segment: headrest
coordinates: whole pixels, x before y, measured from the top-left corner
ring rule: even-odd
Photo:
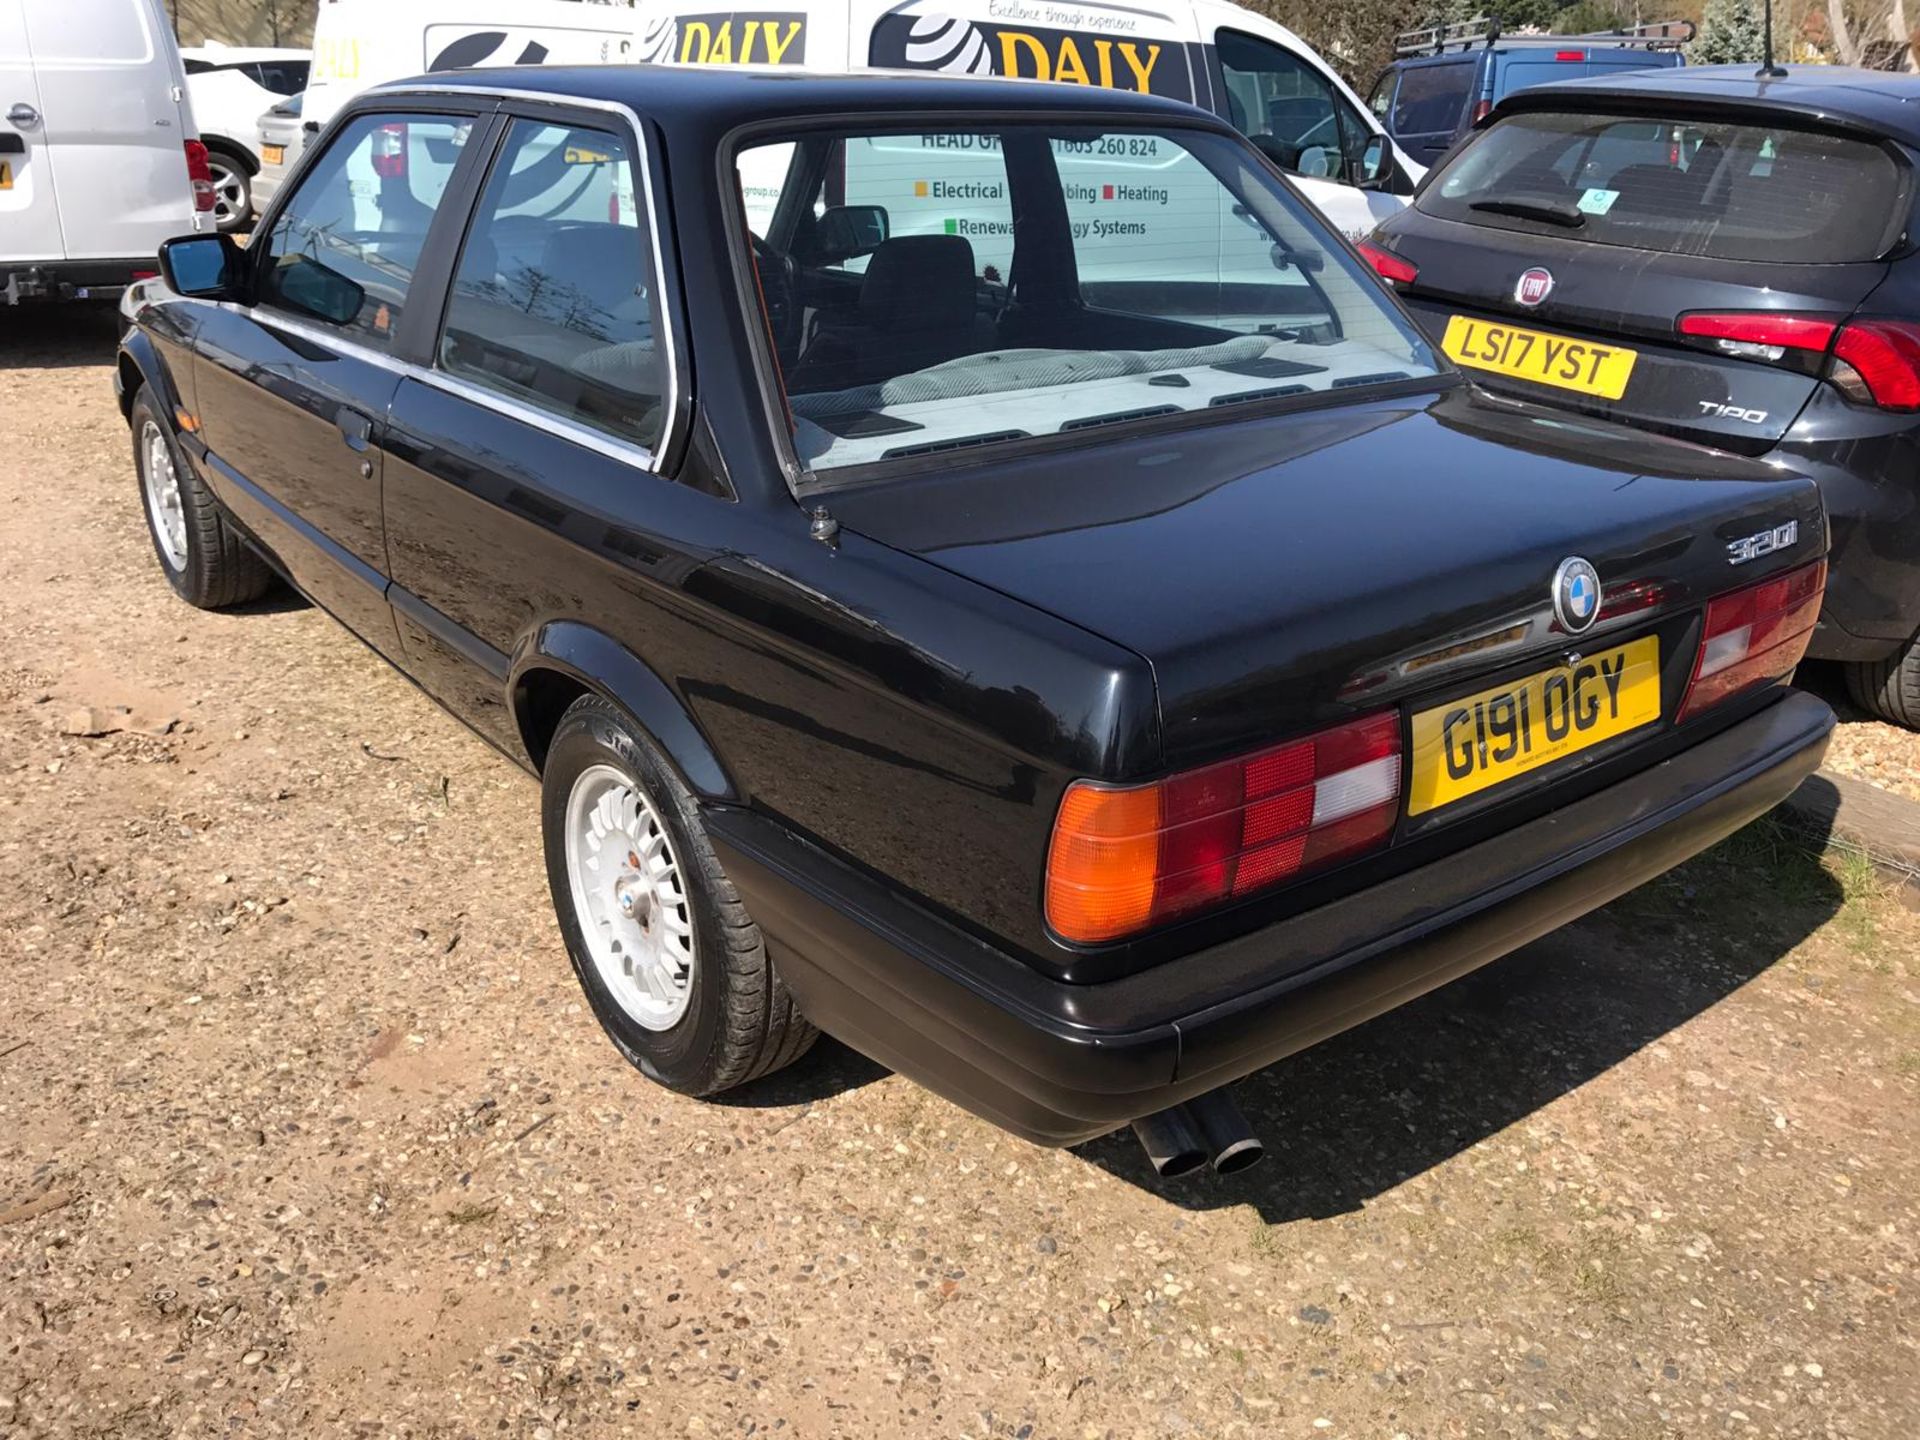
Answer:
[[[964,237],[943,234],[899,237],[885,241],[872,253],[859,296],[860,319],[873,329],[887,331],[924,331],[969,326],[975,317],[977,287],[972,247]]]

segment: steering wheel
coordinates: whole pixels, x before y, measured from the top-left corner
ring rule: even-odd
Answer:
[[[749,234],[762,301],[776,350],[783,362],[791,361],[797,354],[803,315],[798,296],[798,275],[796,263],[790,255],[775,248],[759,236]]]

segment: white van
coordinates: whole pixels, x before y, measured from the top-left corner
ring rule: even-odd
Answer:
[[[160,0],[0,0],[0,304],[32,298],[80,298],[115,295],[137,276],[155,274],[157,249],[164,240],[210,226],[214,195],[187,99],[182,63]]]
[[[649,62],[804,67],[817,70],[928,69],[1141,90],[1189,101],[1228,119],[1296,180],[1304,194],[1344,231],[1356,238],[1402,207],[1423,169],[1401,153],[1357,95],[1298,36],[1227,0],[1148,0],[1115,4],[1036,0],[805,0],[787,9],[712,11],[711,0],[646,0],[638,10],[557,0],[493,0],[499,18],[466,0],[322,0],[316,23],[313,72],[304,104],[306,129],[314,132],[350,94],[378,83],[424,72],[481,65]]]

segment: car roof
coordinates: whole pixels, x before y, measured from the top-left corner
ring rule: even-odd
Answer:
[[[1680,104],[1718,106],[1748,110],[1773,110],[1799,117],[1834,121],[1920,143],[1920,75],[1823,65],[1786,66],[1784,76],[1764,79],[1752,63],[1636,71],[1557,82],[1517,92],[1499,105],[1497,115],[1523,110],[1564,110],[1583,101],[1599,102],[1609,109]]]
[[[1005,111],[1115,114],[1222,128],[1225,122],[1185,102],[1128,91],[1029,80],[973,78],[930,72],[865,71],[833,73],[790,67],[777,68],[635,64],[594,66],[489,68],[442,72],[383,84],[367,94],[452,86],[482,94],[531,93],[622,104],[657,120],[681,118],[728,126],[784,117],[814,116],[839,110],[855,114],[889,111],[937,112],[991,115]]]

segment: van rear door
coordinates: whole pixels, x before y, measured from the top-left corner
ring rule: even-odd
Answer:
[[[184,99],[184,75],[170,31],[151,0],[62,0],[57,4],[24,5],[27,48],[38,75],[40,158],[48,161],[66,259],[136,260],[154,256],[163,241],[196,228],[184,143],[195,137]]]
[[[23,0],[0,0],[0,264],[60,259],[63,253],[57,206],[45,153],[44,132],[39,122],[43,107],[28,43]]]

